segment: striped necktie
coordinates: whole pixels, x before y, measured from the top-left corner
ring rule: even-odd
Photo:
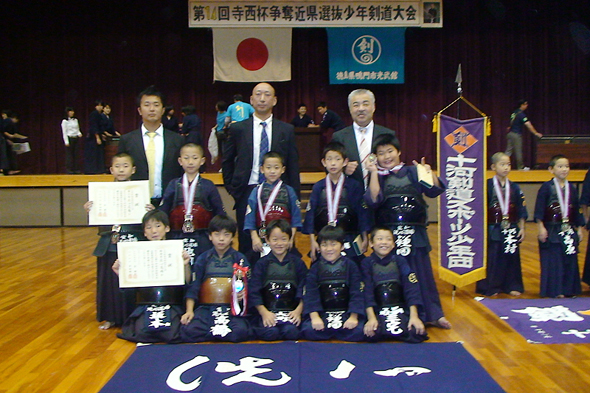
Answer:
[[[261,122],[260,124],[262,128],[260,145],[259,160],[259,167],[262,166],[263,162],[263,157],[269,150],[269,142],[267,133],[266,129],[267,123],[265,122]],[[264,182],[265,180],[265,176],[260,171],[258,182],[259,184]]]
[[[369,173],[366,167],[366,161],[370,153],[370,142],[367,136],[367,128],[360,128],[361,138],[360,146],[359,151],[359,155],[361,162],[363,178],[364,186],[366,188],[368,184],[368,179]]]
[[[150,196],[154,196],[154,187],[156,172],[156,148],[154,138],[157,132],[146,132],[150,139],[146,148],[145,152],[147,160],[149,171],[149,180]]]

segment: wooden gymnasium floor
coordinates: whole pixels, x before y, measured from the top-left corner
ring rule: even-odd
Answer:
[[[44,228],[40,229],[0,228],[0,392],[98,392],[135,349],[134,344],[116,338],[117,329],[101,331],[95,318],[95,259],[91,255],[97,237],[95,228]],[[438,283],[446,315],[453,325],[451,331],[429,328],[430,342],[464,342],[466,348],[505,390],[511,392],[586,392],[590,383],[590,345],[575,344],[553,345],[529,344],[523,338],[474,299],[474,284],[458,290],[453,300],[450,284]],[[527,223],[528,236],[522,248],[526,296],[537,297],[539,283],[539,267],[534,224]],[[298,242],[301,251],[308,252],[307,238],[300,236]],[[437,225],[428,227],[431,240],[436,239]],[[585,255],[587,239],[582,244],[582,251]],[[584,295],[589,296],[588,287],[584,286]],[[436,255],[435,241],[432,256]]]

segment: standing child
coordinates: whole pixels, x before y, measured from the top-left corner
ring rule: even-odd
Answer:
[[[237,225],[235,221],[225,215],[214,216],[209,225],[209,236],[214,248],[207,251],[199,256],[193,266],[193,281],[186,292],[186,312],[182,317],[181,337],[184,342],[224,341],[237,342],[244,341],[250,338],[248,319],[243,317],[246,313],[249,266],[245,256],[232,248],[232,243],[237,231]]]
[[[135,289],[136,301],[136,308],[123,324],[121,333],[116,336],[132,342],[155,343],[159,342],[172,343],[179,342],[180,319],[183,313],[182,305],[184,285],[176,286],[143,287]],[[159,210],[152,210],[145,214],[142,220],[142,227],[146,238],[150,241],[157,241],[166,240],[166,235],[170,230],[167,214]],[[185,282],[188,283],[190,279],[189,255],[184,250],[183,257],[185,268]],[[116,260],[112,268],[115,273],[119,274],[120,261]]]
[[[97,259],[97,293],[96,297],[97,309],[97,321],[102,322],[99,326],[103,331],[115,326],[121,326],[132,310],[133,302],[125,299],[124,292],[120,291],[118,278],[111,268],[117,257],[117,242],[139,241],[142,237],[142,230],[140,225],[113,225],[112,228],[100,227],[99,232],[100,238],[93,254]],[[129,181],[135,170],[134,162],[131,156],[125,153],[120,153],[113,156],[110,171],[116,182]],[[89,212],[93,205],[93,201],[87,201],[84,206],[85,210]],[[146,210],[154,210],[153,205],[147,204]]]
[[[258,339],[269,341],[284,340],[296,340],[299,336],[299,328],[303,306],[303,289],[307,272],[307,267],[301,259],[289,253],[292,235],[292,229],[287,220],[279,219],[270,222],[266,228],[268,243],[272,252],[258,261],[255,265],[250,283],[249,303],[251,307],[255,307],[258,312],[253,321],[253,331]]]
[[[187,143],[180,150],[178,161],[185,173],[182,177],[174,179],[169,183],[165,191],[159,208],[169,215],[172,239],[183,239],[185,249],[191,257],[191,265],[200,254],[212,248],[207,231],[210,222],[213,216],[225,213],[222,201],[219,193],[213,182],[200,176],[199,171],[206,159],[202,147],[193,143]]]
[[[423,157],[421,165],[425,166],[426,172],[432,173],[431,177],[432,187],[428,188],[419,181],[417,171],[418,162],[414,161],[414,166],[407,166],[400,162],[401,151],[400,142],[394,135],[386,134],[377,137],[373,145],[373,153],[377,157],[370,157],[367,167],[370,173],[369,186],[365,194],[365,200],[370,208],[374,210],[376,224],[386,226],[392,229],[396,243],[396,253],[406,258],[412,271],[416,272],[419,281],[425,314],[425,321],[431,325],[447,329],[451,329],[451,324],[444,316],[432,269],[429,253],[431,249],[426,229],[427,221],[427,205],[422,194],[432,198],[436,197],[444,191],[445,187],[441,180],[435,176]]]
[[[270,249],[263,246],[266,242],[267,226],[270,221],[284,219],[290,222],[292,230],[289,243],[289,250],[293,249],[295,236],[298,228],[302,228],[302,222],[299,201],[293,188],[286,184],[280,179],[285,170],[284,159],[279,153],[270,150],[262,158],[262,164],[259,171],[264,175],[265,181],[253,189],[248,199],[248,206],[244,222],[244,230],[250,233],[252,240],[252,254],[246,254],[253,266],[259,258],[269,253]],[[296,248],[293,252],[298,255]]]
[[[566,180],[570,169],[568,159],[562,155],[555,155],[549,163],[549,170],[555,177],[551,180],[544,183],[538,191],[534,217],[538,225],[538,235],[541,264],[541,273],[540,296],[561,298],[575,296],[581,294],[581,284],[577,256],[579,243],[582,239],[582,228],[584,224],[584,218],[579,210],[578,195],[576,188]]]
[[[393,252],[395,244],[392,230],[384,226],[376,226],[370,234],[370,245],[373,249],[373,254],[362,261],[361,266],[364,285],[364,293],[367,315],[367,321],[364,327],[364,333],[369,341],[378,341],[384,339],[391,339],[413,343],[420,343],[427,339],[426,330],[418,315],[419,311],[422,307],[420,289],[416,275],[410,268],[405,258],[397,255]]]
[[[488,296],[494,296],[501,292],[516,296],[520,296],[524,290],[521,267],[519,244],[524,240],[525,232],[525,222],[528,216],[525,204],[524,195],[517,184],[509,181],[507,177],[511,169],[511,159],[503,152],[497,152],[492,156],[491,170],[497,172],[495,176],[487,181],[488,231],[487,272],[485,279],[478,281],[475,292]]]
[[[346,177],[343,172],[348,162],[347,154],[344,145],[338,142],[331,142],[324,148],[322,163],[328,173],[325,180],[321,180],[314,184],[308,205],[302,232],[310,235],[311,247],[310,257],[314,262],[320,249],[315,235],[327,225],[342,228],[345,233],[345,238],[343,242],[343,247],[347,257],[359,264],[368,245],[367,234],[371,227],[368,210],[363,200],[364,187],[355,180]],[[353,241],[360,235],[362,240],[356,243]]]
[[[63,138],[66,149],[66,172],[69,174],[81,173],[78,169],[78,161],[77,148],[79,139],[82,135],[79,124],[78,119],[74,117],[75,113],[73,107],[65,107],[65,117],[62,121],[61,125]]]
[[[311,266],[306,279],[304,298],[304,313],[307,317],[301,327],[301,337],[308,340],[320,340],[337,339],[345,341],[360,341],[364,339],[363,331],[365,308],[362,290],[362,281],[360,272],[356,263],[341,255],[345,241],[345,231],[339,227],[326,226],[318,234],[318,239],[321,256]]]

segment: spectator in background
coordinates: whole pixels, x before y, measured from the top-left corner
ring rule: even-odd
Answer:
[[[234,103],[229,106],[227,110],[226,121],[226,125],[244,120],[250,118],[254,112],[254,108],[250,104],[243,102],[243,98],[241,94],[237,94],[233,96]]]
[[[78,141],[82,134],[80,130],[78,119],[74,117],[75,113],[73,107],[65,107],[65,116],[61,123],[61,126],[63,138],[66,149],[66,172],[69,174],[81,173],[78,169],[77,156],[77,151]]]
[[[342,129],[346,127],[345,126],[340,116],[333,111],[329,109],[326,103],[323,101],[317,104],[317,108],[318,112],[322,115],[322,119],[319,126],[321,129],[323,146],[325,146],[328,142],[332,140],[333,133]]]
[[[173,106],[167,106],[165,110],[164,115],[162,118],[162,123],[164,128],[177,133],[180,133],[179,121],[178,120],[174,115],[175,111]]]
[[[186,138],[185,143],[194,143],[200,145],[202,144],[201,137],[201,132],[202,124],[201,120],[195,112],[196,111],[195,107],[191,105],[187,105],[182,108],[183,120],[181,127],[181,132]]]
[[[84,174],[98,174],[105,173],[104,162],[104,151],[102,137],[102,121],[101,117],[104,107],[104,101],[99,99],[95,101],[95,110],[90,113],[88,122],[89,126],[88,133],[85,140],[84,149]]]
[[[292,119],[291,124],[295,127],[307,127],[311,125],[313,126],[315,125],[313,120],[310,116],[306,114],[307,110],[306,104],[302,103],[298,105],[297,112],[298,114]]]

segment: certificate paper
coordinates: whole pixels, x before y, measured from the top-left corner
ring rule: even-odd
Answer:
[[[142,219],[146,212],[145,206],[150,203],[149,180],[144,180],[140,181],[114,182],[88,182],[88,200],[94,202],[89,214],[89,225],[137,224],[141,223]]]
[[[183,240],[165,240],[161,241],[123,242],[117,243],[118,253],[118,257],[120,262],[119,279],[120,288],[139,287],[167,286],[172,285],[184,285],[185,281],[184,274],[184,264],[182,256],[183,248]]]

